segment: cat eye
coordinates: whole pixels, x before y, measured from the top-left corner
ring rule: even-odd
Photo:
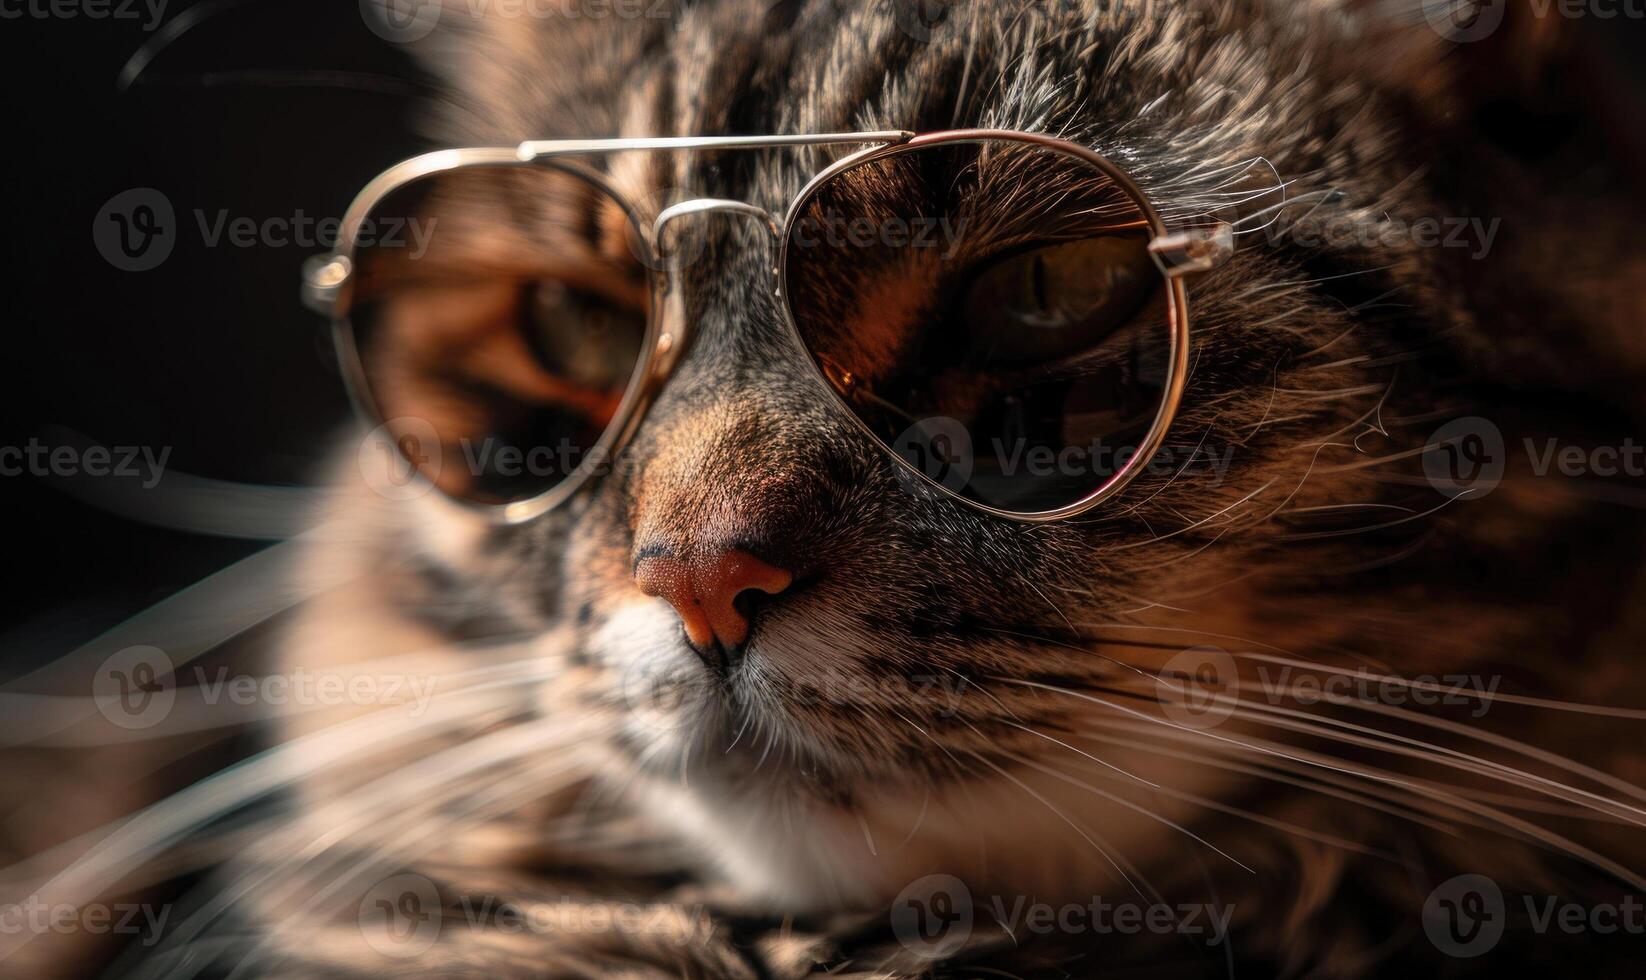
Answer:
[[[310,263],[304,283],[311,304],[333,314],[335,342],[353,398],[410,486],[432,486],[504,523],[531,519],[564,501],[619,452],[690,339],[689,324],[661,316],[680,253],[669,225],[678,218],[711,211],[755,218],[775,236],[775,283],[797,351],[815,366],[820,396],[830,400],[884,451],[910,485],[1007,518],[1048,521],[1081,513],[1116,493],[1136,476],[1164,439],[1186,380],[1188,342],[1187,276],[1214,268],[1233,251],[1226,223],[1188,220],[1171,229],[1127,175],[1085,147],[1043,136],[999,131],[959,131],[921,136],[900,132],[783,136],[528,142],[517,147],[438,151],[393,167],[362,190],[344,218],[337,250]],[[739,200],[693,199],[641,214],[596,164],[623,152],[861,145],[811,179],[781,217]]]
[[[338,336],[346,363],[353,367],[357,399],[380,424],[378,433],[403,464],[394,470],[425,481],[452,497],[492,509],[536,498],[547,488],[569,486],[603,459],[614,439],[613,423],[627,412],[649,344],[651,295],[641,236],[633,216],[598,175],[568,166],[521,167],[512,162],[444,170],[400,184],[373,204],[364,228],[420,228],[423,234],[356,242],[351,258],[348,329]]]
[[[1005,363],[1051,359],[1076,353],[1104,340],[1132,317],[1160,282],[1142,236],[1103,235],[1084,240],[1041,247],[1007,257],[978,272],[965,286],[962,309],[967,345]]]

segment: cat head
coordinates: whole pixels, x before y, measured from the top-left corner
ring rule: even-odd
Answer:
[[[722,813],[800,808],[849,815],[978,780],[1045,782],[1036,768],[1107,721],[1132,738],[1170,714],[1180,689],[1160,679],[1233,663],[1226,649],[1374,658],[1394,674],[1470,666],[1526,624],[1467,597],[1414,596],[1410,584],[1441,579],[1457,551],[1434,559],[1435,531],[1496,546],[1524,514],[1470,515],[1467,531],[1445,530],[1459,492],[1427,471],[1438,425],[1469,410],[1465,368],[1501,365],[1464,290],[1514,279],[1513,270],[1488,271],[1499,216],[1465,209],[1452,168],[1436,164],[1430,122],[1461,118],[1477,102],[1446,82],[1467,76],[1444,29],[1390,17],[1377,5],[1086,4],[823,3],[638,4],[603,19],[472,13],[452,4],[423,44],[448,86],[435,129],[442,145],[511,145],[524,139],[994,128],[1056,135],[1100,152],[1121,166],[1164,214],[1230,221],[1238,246],[1227,264],[1192,281],[1193,326],[1187,387],[1158,461],[1103,506],[1069,520],[1030,524],[986,514],[910,480],[826,393],[785,326],[768,233],[742,216],[700,215],[665,309],[691,334],[619,455],[561,508],[525,524],[492,527],[435,496],[382,504],[408,525],[431,569],[474,604],[523,628],[570,631],[564,669],[577,683],[545,706],[606,716],[613,766],[626,778],[688,784]],[[838,153],[801,148],[616,155],[596,165],[648,222],[675,196],[722,197],[777,211]],[[1505,318],[1505,336],[1529,335]]]
[[[1333,38],[1311,20],[1254,16],[1241,30],[1211,28],[1220,6],[1143,5],[1090,12],[1072,3],[1012,14],[983,4],[936,14],[917,5],[720,4],[594,23],[444,13],[452,33],[442,60],[457,88],[441,137],[450,144],[506,145],[528,138],[994,128],[1056,134],[1117,159],[1164,213],[1232,218],[1240,247],[1228,266],[1193,283],[1192,369],[1179,416],[1157,461],[1117,498],[1072,520],[1032,526],[974,511],[907,478],[818,386],[814,369],[789,338],[770,274],[774,250],[757,223],[713,215],[694,222],[691,261],[676,271],[669,315],[685,319],[691,339],[616,462],[555,515],[479,534],[479,560],[506,573],[517,612],[576,624],[581,669],[609,674],[614,704],[637,715],[626,740],[636,760],[668,771],[700,740],[729,778],[771,784],[799,772],[805,792],[849,795],[860,782],[947,778],[958,754],[1030,749],[1036,729],[1080,708],[1033,690],[981,684],[986,676],[1084,686],[1126,671],[1136,652],[1105,649],[1094,633],[1206,595],[1229,602],[1289,528],[1281,514],[1323,501],[1373,507],[1389,495],[1330,451],[1370,435],[1381,453],[1393,444],[1377,413],[1412,410],[1390,398],[1395,358],[1449,329],[1453,311],[1424,301],[1393,316],[1379,299],[1395,291],[1427,298],[1439,289],[1433,261],[1414,245],[1356,233],[1387,212],[1432,213],[1365,87],[1318,67]],[[614,186],[655,213],[673,192],[739,200],[779,211],[837,151],[807,148],[615,155],[603,163]],[[1315,574],[1314,557],[1288,559],[1287,574]],[[752,770],[766,751],[800,765]]]

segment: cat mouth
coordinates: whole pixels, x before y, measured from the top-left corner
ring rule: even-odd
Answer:
[[[716,668],[696,662],[697,656],[683,636],[669,659],[672,663],[646,678],[644,670],[619,687],[619,700],[623,718],[619,741],[626,754],[646,768],[679,776],[683,764],[697,772],[741,779],[779,780],[799,776],[812,780],[826,780],[848,769],[849,761],[831,739],[829,726],[811,713],[831,704],[832,686],[809,678],[797,680],[772,668],[774,658],[784,656],[751,642],[734,662]]]
[[[796,777],[816,781],[831,781],[846,768],[800,722],[750,696],[734,677],[719,677],[667,711],[632,712],[616,736],[616,744],[637,766],[659,776],[680,777],[683,773],[726,779],[740,783],[789,781]]]
[[[620,749],[638,764],[678,776],[682,766],[733,778],[781,781],[798,774],[806,779],[834,782],[905,764],[909,753],[865,753],[865,744],[876,743],[891,749],[882,719],[953,716],[964,693],[942,683],[951,676],[934,668],[931,679],[910,679],[882,668],[888,657],[862,625],[814,595],[820,578],[815,574],[797,582],[778,607],[759,608],[759,599],[743,610],[753,614],[746,642],[737,648],[706,651],[693,644],[672,608],[655,599],[622,607],[584,641],[589,656],[606,666],[607,699],[619,717]]]

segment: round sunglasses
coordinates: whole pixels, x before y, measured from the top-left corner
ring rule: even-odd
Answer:
[[[921,135],[901,131],[791,136],[532,141],[512,147],[441,150],[401,162],[366,184],[342,219],[336,249],[305,266],[305,298],[333,318],[333,336],[351,396],[412,490],[433,488],[503,524],[531,520],[566,500],[621,452],[692,339],[686,317],[668,314],[681,269],[702,257],[707,242],[681,219],[715,213],[755,219],[776,242],[773,289],[790,334],[829,399],[890,457],[906,485],[1003,517],[1034,522],[1072,517],[1114,495],[1143,470],[1166,436],[1186,382],[1189,329],[1186,275],[1211,270],[1233,253],[1231,227],[1213,219],[1170,229],[1136,184],[1108,160],[1081,145],[1041,135],[999,130],[959,130]],[[743,201],[699,197],[647,206],[618,190],[618,154],[834,145],[862,146],[813,176],[780,216]]]

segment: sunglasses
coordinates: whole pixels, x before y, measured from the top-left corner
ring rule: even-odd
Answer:
[[[680,272],[709,246],[682,218],[715,213],[754,219],[775,244],[772,290],[792,339],[828,398],[889,456],[908,485],[1002,517],[1034,522],[1072,517],[1114,495],[1143,470],[1166,436],[1186,382],[1189,326],[1185,276],[1213,269],[1232,254],[1231,227],[1210,218],[1169,228],[1135,183],[1108,160],[1080,145],[1041,135],[997,130],[960,130],[921,135],[901,131],[792,136],[530,141],[516,147],[444,149],[401,162],[367,184],[344,214],[335,250],[305,266],[306,301],[333,318],[333,336],[350,393],[412,490],[434,488],[504,524],[532,519],[566,500],[620,452],[691,341],[691,325],[675,311]],[[615,163],[623,154],[829,146],[860,147],[817,173],[779,215],[746,202],[699,197],[649,208],[618,190]]]

